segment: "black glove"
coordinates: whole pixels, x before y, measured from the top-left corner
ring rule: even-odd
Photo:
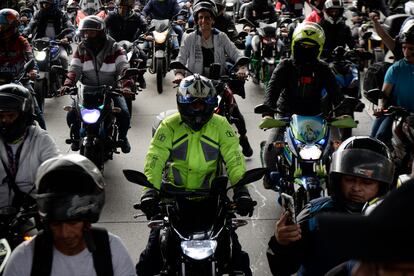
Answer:
[[[154,189],[150,189],[146,191],[145,192],[141,197],[140,203],[140,207],[141,211],[145,214],[147,219],[149,220],[160,212],[159,203],[160,203],[160,199],[158,194],[157,191],[153,190]]]
[[[233,197],[233,200],[236,204],[236,211],[239,215],[243,216],[247,216],[247,214],[250,218],[253,214],[254,208],[257,204],[257,202],[252,200],[248,191],[240,191],[235,193]]]

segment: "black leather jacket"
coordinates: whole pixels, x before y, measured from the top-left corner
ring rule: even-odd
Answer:
[[[324,49],[322,55],[323,58],[330,58],[333,50],[338,46],[343,46],[343,47],[347,46],[352,50],[356,45],[355,39],[352,37],[352,33],[350,27],[344,23],[346,21],[341,21],[336,24],[331,23],[325,19],[321,19],[319,24],[323,29],[325,33],[325,40]]]
[[[60,10],[54,8],[49,12],[45,12],[42,10],[38,11],[35,13],[26,29],[23,32],[23,36],[27,36],[31,33],[33,33],[33,38],[40,38],[45,37],[46,28],[49,23],[53,23],[55,30],[56,36],[64,29],[68,28],[73,29],[73,33],[65,36],[70,39],[74,33],[74,28],[68,16]]]
[[[109,35],[116,41],[127,40],[131,42],[135,41],[139,36],[141,34],[146,32],[147,28],[147,24],[143,17],[136,13],[133,14],[127,18],[122,17],[119,13],[111,13],[105,20],[106,25]]]
[[[234,40],[238,35],[237,29],[236,28],[235,23],[231,16],[227,14],[218,15],[215,19],[214,27],[219,30],[225,33],[226,33],[230,40],[234,41]]]
[[[281,61],[274,71],[265,92],[265,96],[264,103],[273,108],[277,108],[278,113],[285,115],[297,114],[301,115],[310,116],[317,115],[322,113],[326,115],[333,107],[338,105],[342,101],[344,97],[338,86],[333,73],[326,62],[318,61],[314,64],[303,65],[299,65],[294,62],[293,58],[288,58]],[[263,114],[266,115],[275,115],[273,114]]]
[[[265,20],[269,23],[274,23],[277,19],[277,17],[276,12],[274,6],[269,4],[263,5],[254,5],[254,2],[253,2],[248,5],[247,5],[245,10],[244,17],[253,23],[256,24],[256,28],[258,25],[259,27],[258,20]]]

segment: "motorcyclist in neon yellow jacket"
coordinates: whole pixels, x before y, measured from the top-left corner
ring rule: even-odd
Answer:
[[[151,142],[144,164],[144,172],[150,182],[158,189],[163,185],[173,185],[177,187],[182,187],[186,190],[209,189],[213,179],[222,174],[221,170],[223,162],[231,184],[236,184],[245,174],[246,168],[244,157],[239,147],[238,137],[226,118],[213,113],[218,101],[216,92],[211,80],[197,74],[185,78],[181,81],[177,95],[178,112],[164,119],[158,128]],[[158,274],[162,263],[159,246],[159,231],[153,230],[150,235],[147,247],[141,254],[140,259],[136,267],[138,275],[151,275]],[[233,200],[236,204],[236,212],[243,216],[252,216],[255,203],[251,198],[248,189],[244,186],[234,190]],[[141,209],[146,215],[149,220],[159,213],[159,203],[160,199],[158,193],[155,189],[146,189],[141,197]],[[246,275],[251,275],[248,255],[242,251],[235,232],[233,238],[233,255],[241,270],[245,271]]]

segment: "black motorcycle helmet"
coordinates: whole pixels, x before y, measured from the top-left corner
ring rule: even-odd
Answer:
[[[216,91],[211,81],[207,77],[196,74],[191,76],[190,76],[183,79],[180,84],[177,93],[177,102],[178,110],[181,116],[182,121],[194,130],[199,131],[210,119],[213,116],[214,110],[218,102]]]
[[[79,25],[79,30],[83,39],[84,45],[88,48],[95,52],[99,52],[103,47],[107,38],[106,35],[106,26],[104,20],[98,16],[91,15],[84,18]],[[96,37],[85,37],[85,31],[96,31],[97,33]]]
[[[0,137],[6,142],[12,142],[18,139],[23,136],[28,126],[33,125],[34,113],[34,107],[33,98],[29,90],[24,87],[20,85],[13,84],[0,85],[0,112],[18,112],[19,114],[16,120],[12,123],[0,122]]]
[[[399,36],[399,42],[402,44],[406,43],[414,45],[414,26],[405,32],[402,32]]]
[[[340,188],[341,178],[344,175],[349,175],[377,181],[380,183],[380,188],[377,196],[383,196],[388,192],[394,180],[394,167],[388,147],[378,139],[367,136],[355,136],[349,138],[342,143],[336,152],[333,152],[329,175],[329,185],[332,196],[345,204],[350,211],[361,211],[364,203],[359,204],[348,202],[343,198]]]
[[[226,1],[224,0],[216,0],[214,1],[217,8],[217,12],[219,13],[225,9],[226,5]]]
[[[216,5],[213,1],[209,0],[199,0],[194,3],[193,9],[193,13],[194,21],[197,22],[198,20],[198,13],[203,10],[208,11],[211,15],[214,20],[217,16],[217,14],[218,14]]]
[[[80,220],[92,223],[97,222],[105,201],[104,185],[105,187],[104,179],[101,173],[94,163],[84,156],[76,154],[70,154],[53,158],[44,162],[39,168],[37,172],[35,183],[37,191],[36,200],[38,205],[39,215],[44,222],[55,221],[63,221]]]
[[[332,24],[336,24],[340,22],[343,18],[344,10],[344,6],[342,0],[328,0],[324,2],[324,7],[323,11],[325,20]]]

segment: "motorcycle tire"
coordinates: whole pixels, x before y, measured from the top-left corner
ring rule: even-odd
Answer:
[[[163,59],[159,58],[160,59],[156,59],[156,71],[157,89],[157,90],[160,95],[163,91],[163,87],[164,69],[164,64]]]
[[[104,167],[104,152],[96,146],[85,146],[83,152],[84,156],[88,158],[90,160],[97,166],[100,171],[103,171]]]
[[[34,85],[35,97],[39,107],[42,112],[44,112],[45,99],[47,92],[47,88],[46,79],[35,80]]]

